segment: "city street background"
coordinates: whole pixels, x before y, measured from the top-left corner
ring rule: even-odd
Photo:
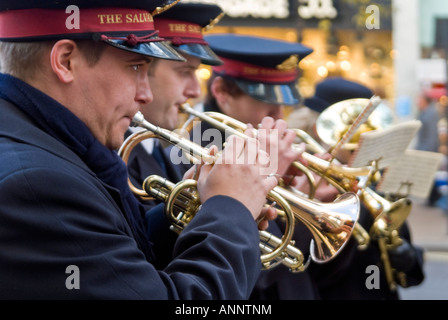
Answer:
[[[400,289],[400,292],[402,300],[448,300],[448,215],[439,207],[430,207],[425,205],[425,201],[421,199],[413,199],[413,208],[409,217],[408,221],[412,234],[413,243],[422,247],[425,249],[425,262],[424,266],[425,274],[425,280],[421,285],[405,289]]]

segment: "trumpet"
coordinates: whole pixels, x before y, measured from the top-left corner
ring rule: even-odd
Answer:
[[[375,220],[370,229],[370,236],[377,241],[380,251],[387,282],[391,290],[396,290],[396,277],[402,284],[403,278],[395,275],[395,271],[390,262],[388,251],[401,245],[403,241],[400,237],[398,231],[409,215],[412,207],[412,201],[407,198],[402,198],[392,202],[382,197],[367,186],[369,183],[377,181],[379,172],[374,160],[371,167],[367,167],[369,173],[367,175],[359,174],[352,176],[334,172],[330,173],[326,171],[325,177],[330,179],[334,186],[338,186],[342,191],[351,190],[357,175],[362,185],[357,192],[360,198]],[[318,136],[326,143],[330,145],[336,144],[336,137],[340,137],[343,132],[347,130],[349,125],[369,101],[368,99],[349,99],[335,104],[329,107],[318,117],[316,123]],[[380,104],[367,120],[367,130],[379,130],[392,125],[394,119],[390,110],[386,105]],[[325,152],[322,147],[304,132],[296,131],[297,135],[313,148],[315,152]],[[352,149],[356,146],[356,138],[353,143],[348,144],[347,148]],[[323,172],[324,165],[319,168],[315,167],[315,172]],[[359,129],[360,134],[364,130]]]
[[[382,197],[366,185],[378,180],[377,173],[379,173],[374,160],[370,166],[358,168],[353,168],[334,165],[327,161],[313,156],[303,152],[303,158],[309,162],[308,168],[331,184],[341,192],[345,192],[349,191],[357,193],[363,203],[376,220],[383,212],[396,212],[402,210],[409,213],[410,209],[408,204],[409,200],[404,198],[392,203],[388,200]],[[305,132],[295,129],[296,135],[298,136],[313,148],[314,152],[319,153],[325,153],[325,149],[317,142]],[[400,218],[395,223],[390,218],[388,224],[393,228],[402,223],[406,219]]]
[[[330,229],[326,229],[322,225],[317,227],[318,234],[313,234],[316,230],[316,227],[308,223],[314,219],[303,219],[303,213],[298,210],[295,214],[296,218],[307,226],[313,235],[312,248],[317,241],[318,252],[311,251],[311,257],[315,262],[322,263],[329,261],[340,252],[349,238],[355,228],[358,228],[356,222],[359,215],[359,206],[356,214],[354,211],[350,212],[350,206],[348,205],[344,208],[349,214],[353,223],[350,224],[350,231],[343,236],[333,233]],[[181,105],[181,111],[189,114],[195,117],[190,117],[184,124],[182,128],[188,132],[192,130],[196,118],[206,122],[223,131],[228,131],[233,134],[245,137],[244,131],[248,127],[244,123],[218,112],[200,112],[193,109],[187,104]],[[311,196],[307,198],[304,197],[294,189],[293,190],[282,188],[278,186],[273,190],[278,190],[279,193],[293,203],[300,199],[304,202],[304,199],[310,200]],[[295,166],[305,173],[312,187],[315,186],[314,177],[311,173],[304,165],[299,162],[294,162]],[[348,194],[336,200],[346,204],[352,201],[352,205],[360,199],[353,200],[354,192],[347,192]],[[342,213],[331,212],[327,217],[328,218],[332,215],[346,222],[351,219],[345,217],[337,216]],[[321,159],[308,154],[310,160],[314,159],[317,161]],[[335,242],[328,241],[328,239],[333,239]],[[356,232],[358,238],[360,234],[360,232]],[[321,242],[324,237],[326,240]],[[341,222],[339,226],[344,225]],[[311,203],[315,204],[316,200]],[[312,192],[314,194],[315,187]],[[332,229],[337,231],[337,228]],[[321,231],[325,229],[325,232]],[[339,239],[337,242],[335,239]]]
[[[137,188],[128,178],[129,186],[134,194],[143,198],[147,199],[152,197],[166,202],[166,208],[165,212],[172,225],[172,230],[179,234],[195,214],[199,207],[198,201],[199,197],[196,192],[188,192],[182,190],[195,188],[195,180],[180,181],[177,185],[165,180],[160,184],[160,179],[151,178],[144,181],[144,189]],[[264,242],[259,244],[262,252],[261,259],[262,265],[265,269],[269,269],[283,261],[293,271],[301,271],[304,267],[304,258],[301,251],[293,247],[294,243],[292,239],[295,222],[290,206],[276,191],[272,190],[268,194],[267,198],[281,208],[281,211],[285,214],[286,224],[285,232],[280,240],[274,236],[266,233],[261,233],[260,238]],[[147,130],[135,132],[127,138],[119,149],[118,153],[125,163],[128,161],[130,154],[135,146],[142,141],[149,138],[158,138],[175,145],[197,159],[201,159],[206,163],[213,164],[216,160],[216,156],[211,156],[207,149],[193,143],[189,140],[170,131],[156,126],[145,120],[142,114],[139,111],[134,117],[132,124],[134,126],[139,126]],[[180,205],[182,199],[189,198],[186,205]]]
[[[176,184],[162,177],[153,175],[146,178],[143,183],[143,189],[150,195],[157,199],[166,203],[165,209],[165,213],[172,223],[170,229],[178,234],[182,231],[193,218],[200,207],[201,203],[196,188],[197,184],[196,180],[188,179],[181,181]],[[281,263],[286,266],[293,272],[303,271],[306,267],[302,252],[294,246],[294,241],[291,241],[283,250],[280,255],[276,253],[274,248],[282,248],[282,240],[266,231],[259,230],[260,241],[259,246],[262,253],[261,260],[264,269],[269,269]],[[281,206],[288,208],[288,205],[278,194],[275,201],[282,201]]]
[[[305,159],[309,160],[309,169],[325,179],[341,192],[345,192],[349,191],[356,192],[365,206],[372,215],[375,220],[369,234],[358,224],[358,229],[355,234],[359,244],[359,249],[365,249],[370,241],[371,236],[380,241],[386,241],[388,248],[392,248],[401,244],[401,240],[397,237],[396,232],[404,222],[410,213],[412,206],[410,199],[406,198],[399,199],[393,202],[386,199],[367,186],[368,184],[378,180],[377,174],[379,173],[374,160],[370,166],[359,168],[349,168],[332,165],[327,161],[320,159],[314,159],[305,155]],[[325,149],[309,135],[301,130],[295,129],[296,135],[308,144],[315,153],[324,153]],[[386,244],[382,244],[382,248],[386,248]],[[390,262],[385,262],[386,266]]]
[[[355,192],[374,219],[374,223],[368,232],[358,223],[354,235],[358,242],[358,248],[363,251],[368,245],[372,237],[378,241],[386,241],[388,248],[398,247],[402,242],[397,235],[397,231],[408,217],[412,208],[412,203],[410,199],[406,198],[399,199],[393,202],[386,199],[367,186],[369,179],[369,174],[360,177],[348,172],[342,172],[338,166],[331,165],[326,161],[319,159],[319,161],[309,161],[309,169],[323,178],[338,189],[341,192]],[[383,252],[384,257],[388,256]],[[383,249],[387,247],[383,244]],[[385,262],[386,266],[390,262]]]
[[[268,268],[280,262],[288,266],[293,265],[292,271],[303,271],[310,261],[303,265],[303,255],[298,256],[299,249],[295,248],[293,240],[291,240],[294,228],[295,218],[303,221],[313,234],[313,239],[311,245],[311,259],[319,263],[324,263],[332,259],[342,250],[349,238],[358,218],[360,207],[358,197],[353,193],[348,193],[338,201],[327,204],[314,202],[306,198],[300,197],[294,193],[283,188],[277,186],[268,194],[269,198],[280,205],[279,214],[285,216],[286,222],[286,231],[281,240],[270,235],[260,232],[260,239],[270,238],[269,245],[281,243],[278,248],[266,248],[264,244],[260,244],[261,251],[265,252],[262,256],[263,267]],[[134,118],[133,125],[142,127],[148,130],[134,133],[126,139],[119,151],[120,155],[126,163],[132,149],[139,141],[149,137],[148,133],[153,137],[160,138],[178,147],[185,152],[196,159],[202,157],[205,162],[211,163],[215,162],[215,156],[210,156],[207,149],[171,132],[153,125],[144,119],[138,112]],[[170,209],[169,217],[175,225],[185,224],[185,221],[180,223],[170,215],[174,211]],[[137,194],[148,195],[145,190],[137,190]],[[166,207],[171,208],[172,200]]]
[[[392,202],[382,197],[366,185],[378,180],[379,172],[375,163],[369,166],[358,168],[353,168],[336,165],[314,156],[307,152],[303,152],[302,156],[308,163],[307,168],[297,161],[293,164],[306,174],[310,183],[310,190],[308,197],[312,200],[316,187],[310,171],[323,178],[341,193],[353,192],[357,194],[362,202],[372,215],[375,220],[373,225],[368,232],[358,223],[354,225],[351,233],[358,243],[358,250],[365,250],[373,237],[378,243],[381,251],[381,255],[388,283],[393,291],[396,287],[393,269],[390,262],[387,250],[398,246],[402,243],[397,231],[410,213],[412,205],[411,200],[404,198]],[[180,110],[193,116],[184,123],[183,129],[191,132],[194,119],[199,119],[207,122],[213,126],[222,130],[226,130],[238,135],[244,135],[243,131],[247,128],[246,124],[218,112],[199,112],[191,108],[187,103]],[[296,129],[296,135],[306,143],[308,148],[317,153],[325,153],[324,148],[307,134],[303,131]],[[348,101],[359,103],[368,103],[368,99],[360,99],[363,101]]]

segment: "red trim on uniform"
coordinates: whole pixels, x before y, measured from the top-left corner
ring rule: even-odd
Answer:
[[[157,18],[156,16],[155,23],[155,28],[159,30],[160,37],[171,39],[177,39],[177,41],[185,41],[185,43],[192,43],[207,44],[203,39],[202,29],[200,25],[183,21],[177,20]]]
[[[289,70],[280,70],[272,68],[267,68],[221,57],[220,58],[225,64],[218,66],[213,66],[212,68],[214,72],[227,75],[236,78],[240,78],[248,80],[260,82],[277,83],[287,83],[295,81],[298,73],[298,69],[296,68]]]
[[[72,11],[66,12],[60,9],[33,9],[13,10],[0,12],[0,38],[7,39],[66,34],[94,33],[111,32],[133,32],[144,31],[149,32],[154,31],[153,17],[149,12],[145,10],[121,8],[84,8],[79,10],[79,29],[69,29],[76,19],[76,14]]]

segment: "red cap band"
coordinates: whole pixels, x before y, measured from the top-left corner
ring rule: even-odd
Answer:
[[[183,21],[167,19],[159,19],[156,17],[155,21],[155,25],[159,32],[159,36],[171,40],[176,39],[176,46],[184,43],[190,43],[207,44],[203,38],[202,29],[199,24],[190,23]]]
[[[145,10],[121,8],[86,8],[79,11],[79,26],[72,20],[77,18],[76,13],[71,12],[67,13],[63,10],[57,9],[33,9],[15,10],[0,12],[0,38],[7,39],[70,34],[96,33],[109,32],[136,32],[141,31],[150,32],[154,31],[153,17],[149,12]],[[69,28],[75,26],[80,28]]]
[[[298,69],[294,68],[289,70],[281,70],[272,68],[268,68],[250,64],[239,61],[224,58],[220,57],[220,58],[224,63],[223,65],[217,66],[212,67],[213,71],[217,73],[224,74],[235,78],[239,78],[248,80],[252,81],[268,83],[287,83],[295,81],[298,73]]]

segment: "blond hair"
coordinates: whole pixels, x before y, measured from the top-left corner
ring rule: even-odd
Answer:
[[[12,75],[23,80],[33,79],[44,61],[45,55],[50,52],[56,40],[50,41],[22,42],[0,42],[0,72]],[[105,47],[105,43],[88,40],[80,40],[75,41],[78,47],[86,59],[89,65],[92,66],[99,60]]]
[[[44,41],[46,42],[0,42],[0,71],[3,73],[9,74],[21,79],[33,79],[40,65],[45,53],[46,52],[51,49],[52,42]]]

